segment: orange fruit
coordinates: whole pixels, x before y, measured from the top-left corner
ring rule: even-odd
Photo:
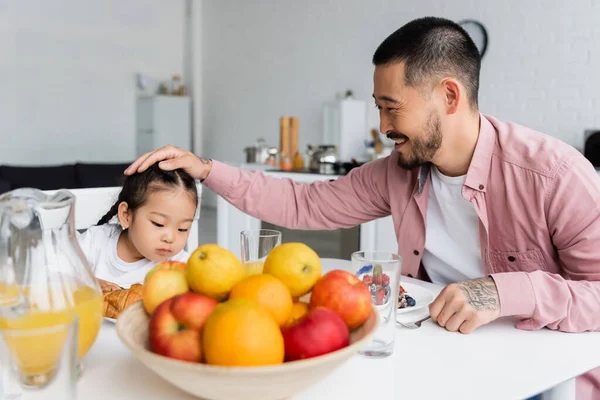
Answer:
[[[217,306],[207,320],[203,330],[202,341],[205,360],[207,364],[226,366],[257,366],[281,364],[284,360],[284,341],[279,327],[272,315],[265,308],[254,301],[241,298],[229,300]]]
[[[292,309],[287,321],[284,323],[283,328],[291,325],[296,321],[300,319],[308,313],[309,309],[309,305],[304,302],[294,302],[292,308]]]
[[[272,249],[265,261],[263,272],[266,274],[270,274],[280,279],[289,289],[293,297],[299,297],[309,292],[320,277],[322,272],[320,259],[317,253],[304,243],[285,243]]]
[[[229,299],[243,298],[255,301],[261,305],[269,311],[277,323],[281,326],[287,321],[291,313],[293,304],[292,297],[287,287],[278,279],[271,275],[261,274],[259,275],[252,275],[245,278],[234,286],[230,294]]]
[[[219,301],[225,300],[228,296],[233,286],[243,279],[246,273],[241,261],[230,251],[222,247],[215,244],[206,244],[197,248],[190,256],[187,262],[186,277],[191,290],[197,293],[205,295]]]

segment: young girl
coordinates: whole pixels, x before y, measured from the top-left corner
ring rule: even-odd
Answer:
[[[117,290],[121,287],[127,288],[136,283],[142,283],[147,272],[158,263],[168,259],[186,262],[189,255],[183,249],[186,244],[198,203],[197,189],[194,179],[183,170],[163,171],[155,164],[146,171],[127,176],[117,201],[95,226],[91,227],[79,236],[79,244],[103,290]]]

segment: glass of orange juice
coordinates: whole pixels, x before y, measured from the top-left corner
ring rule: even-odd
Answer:
[[[37,324],[22,324],[22,319],[14,323],[5,317],[2,321],[2,326],[0,330],[0,336],[2,351],[0,363],[3,385],[9,392],[3,393],[4,398],[12,398],[26,400],[57,398],[69,400],[76,398],[76,385],[78,374],[78,340],[79,320],[77,312],[64,314],[59,318],[43,323],[39,320]]]
[[[255,230],[245,230],[240,233],[241,247],[241,256],[242,262],[246,269],[246,275],[262,274],[263,270],[264,261],[272,249],[282,243],[282,234],[280,231],[267,229],[259,229]]]

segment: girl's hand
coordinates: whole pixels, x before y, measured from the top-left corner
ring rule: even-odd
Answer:
[[[98,282],[102,290],[102,292],[119,290],[122,289],[120,286],[115,283],[107,281],[101,279],[97,279]]]
[[[206,179],[212,168],[212,161],[197,156],[191,152],[176,147],[171,145],[168,145],[157,150],[143,154],[125,170],[125,175],[130,175],[137,172],[142,172],[152,165],[158,162],[161,169],[166,170],[184,169],[193,178],[202,180]]]

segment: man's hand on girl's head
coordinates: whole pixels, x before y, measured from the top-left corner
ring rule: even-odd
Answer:
[[[125,175],[131,175],[137,172],[142,172],[157,162],[159,162],[159,167],[164,170],[168,170],[183,169],[194,178],[202,180],[206,179],[212,168],[212,161],[197,156],[189,151],[181,149],[171,145],[168,145],[157,150],[143,154],[125,170]]]

